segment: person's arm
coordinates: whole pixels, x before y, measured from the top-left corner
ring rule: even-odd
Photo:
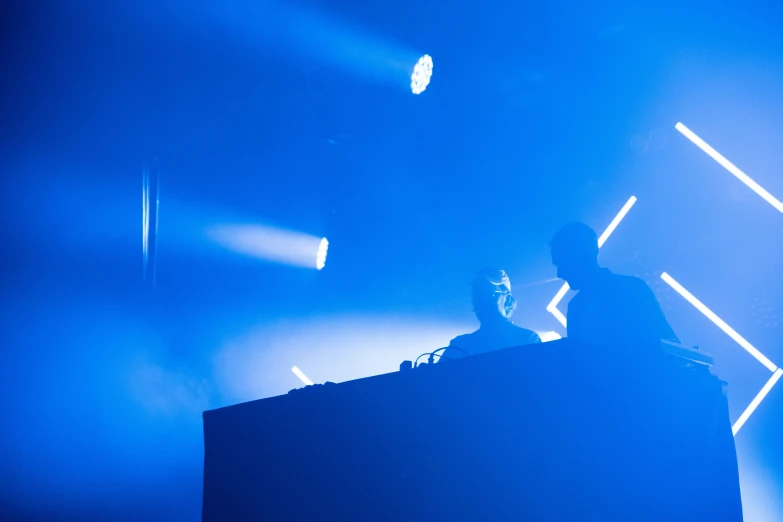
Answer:
[[[583,341],[591,341],[587,337],[585,325],[589,318],[585,317],[580,304],[581,301],[579,293],[570,300],[567,306],[567,313],[566,336],[570,339],[575,339]]]
[[[635,311],[633,325],[632,325],[640,340],[658,343],[662,340],[667,340],[679,342],[679,340],[669,324],[657,299],[651,288],[642,279],[636,279],[634,289],[635,301],[633,308]]]

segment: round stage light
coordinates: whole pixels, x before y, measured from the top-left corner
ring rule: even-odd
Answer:
[[[329,242],[325,237],[321,239],[317,252],[316,267],[319,270],[323,269],[325,265],[328,250]]]
[[[413,93],[417,95],[423,93],[430,82],[433,70],[433,62],[431,57],[426,54],[420,58],[414,67],[411,77],[411,89]]]

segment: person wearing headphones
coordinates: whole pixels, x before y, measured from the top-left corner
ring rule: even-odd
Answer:
[[[516,301],[511,294],[511,286],[509,276],[502,270],[486,268],[478,272],[472,282],[472,297],[473,311],[480,324],[480,328],[473,333],[461,335],[452,339],[441,360],[445,360],[492,351],[504,348],[532,344],[541,342],[539,335],[535,332],[515,325],[510,318],[516,308]]]

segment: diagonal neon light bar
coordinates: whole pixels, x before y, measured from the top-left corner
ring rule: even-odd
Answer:
[[[732,431],[735,436],[756,409],[767,395],[783,374],[783,369],[778,368],[764,386],[737,420],[732,427]]]
[[[746,174],[708,144],[682,123],[678,122],[675,126],[676,129],[707,154],[771,205],[779,211],[783,213],[783,202],[778,200]]]
[[[773,373],[771,377],[732,426],[732,431],[735,436],[783,374],[783,369],[779,368],[758,350],[727,324],[668,274],[664,272],[660,277],[698,310],[709,319]]]
[[[774,364],[756,348],[726,323],[668,274],[665,272],[661,274],[661,278],[698,310],[723,331],[738,344],[747,351],[770,371],[774,372],[779,368]]]
[[[631,196],[598,239],[598,246],[601,248],[633,206],[637,200],[636,196]],[[553,314],[553,315],[564,328],[567,327],[567,320],[563,313],[556,307],[563,298],[570,288],[568,283],[564,283],[560,289],[547,306],[546,310]]]
[[[314,385],[314,382],[307,377],[297,366],[292,366],[291,371],[306,385]]]

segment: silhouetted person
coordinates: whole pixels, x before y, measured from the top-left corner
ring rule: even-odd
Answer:
[[[550,243],[552,262],[557,268],[557,276],[567,282],[571,288],[579,292],[568,304],[567,321],[567,337],[593,344],[620,346],[626,345],[659,348],[661,340],[678,341],[651,289],[644,281],[636,277],[615,274],[599,265],[598,258],[599,249],[596,232],[583,223],[569,223],[558,232]]]
[[[473,310],[480,323],[480,328],[472,333],[458,336],[451,341],[448,348],[444,353],[444,359],[463,357],[466,353],[472,355],[505,348],[542,342],[535,332],[515,325],[510,319],[516,307],[516,302],[511,293],[511,285],[507,274],[502,270],[491,269],[487,268],[480,271],[475,277],[472,283],[472,298]]]

